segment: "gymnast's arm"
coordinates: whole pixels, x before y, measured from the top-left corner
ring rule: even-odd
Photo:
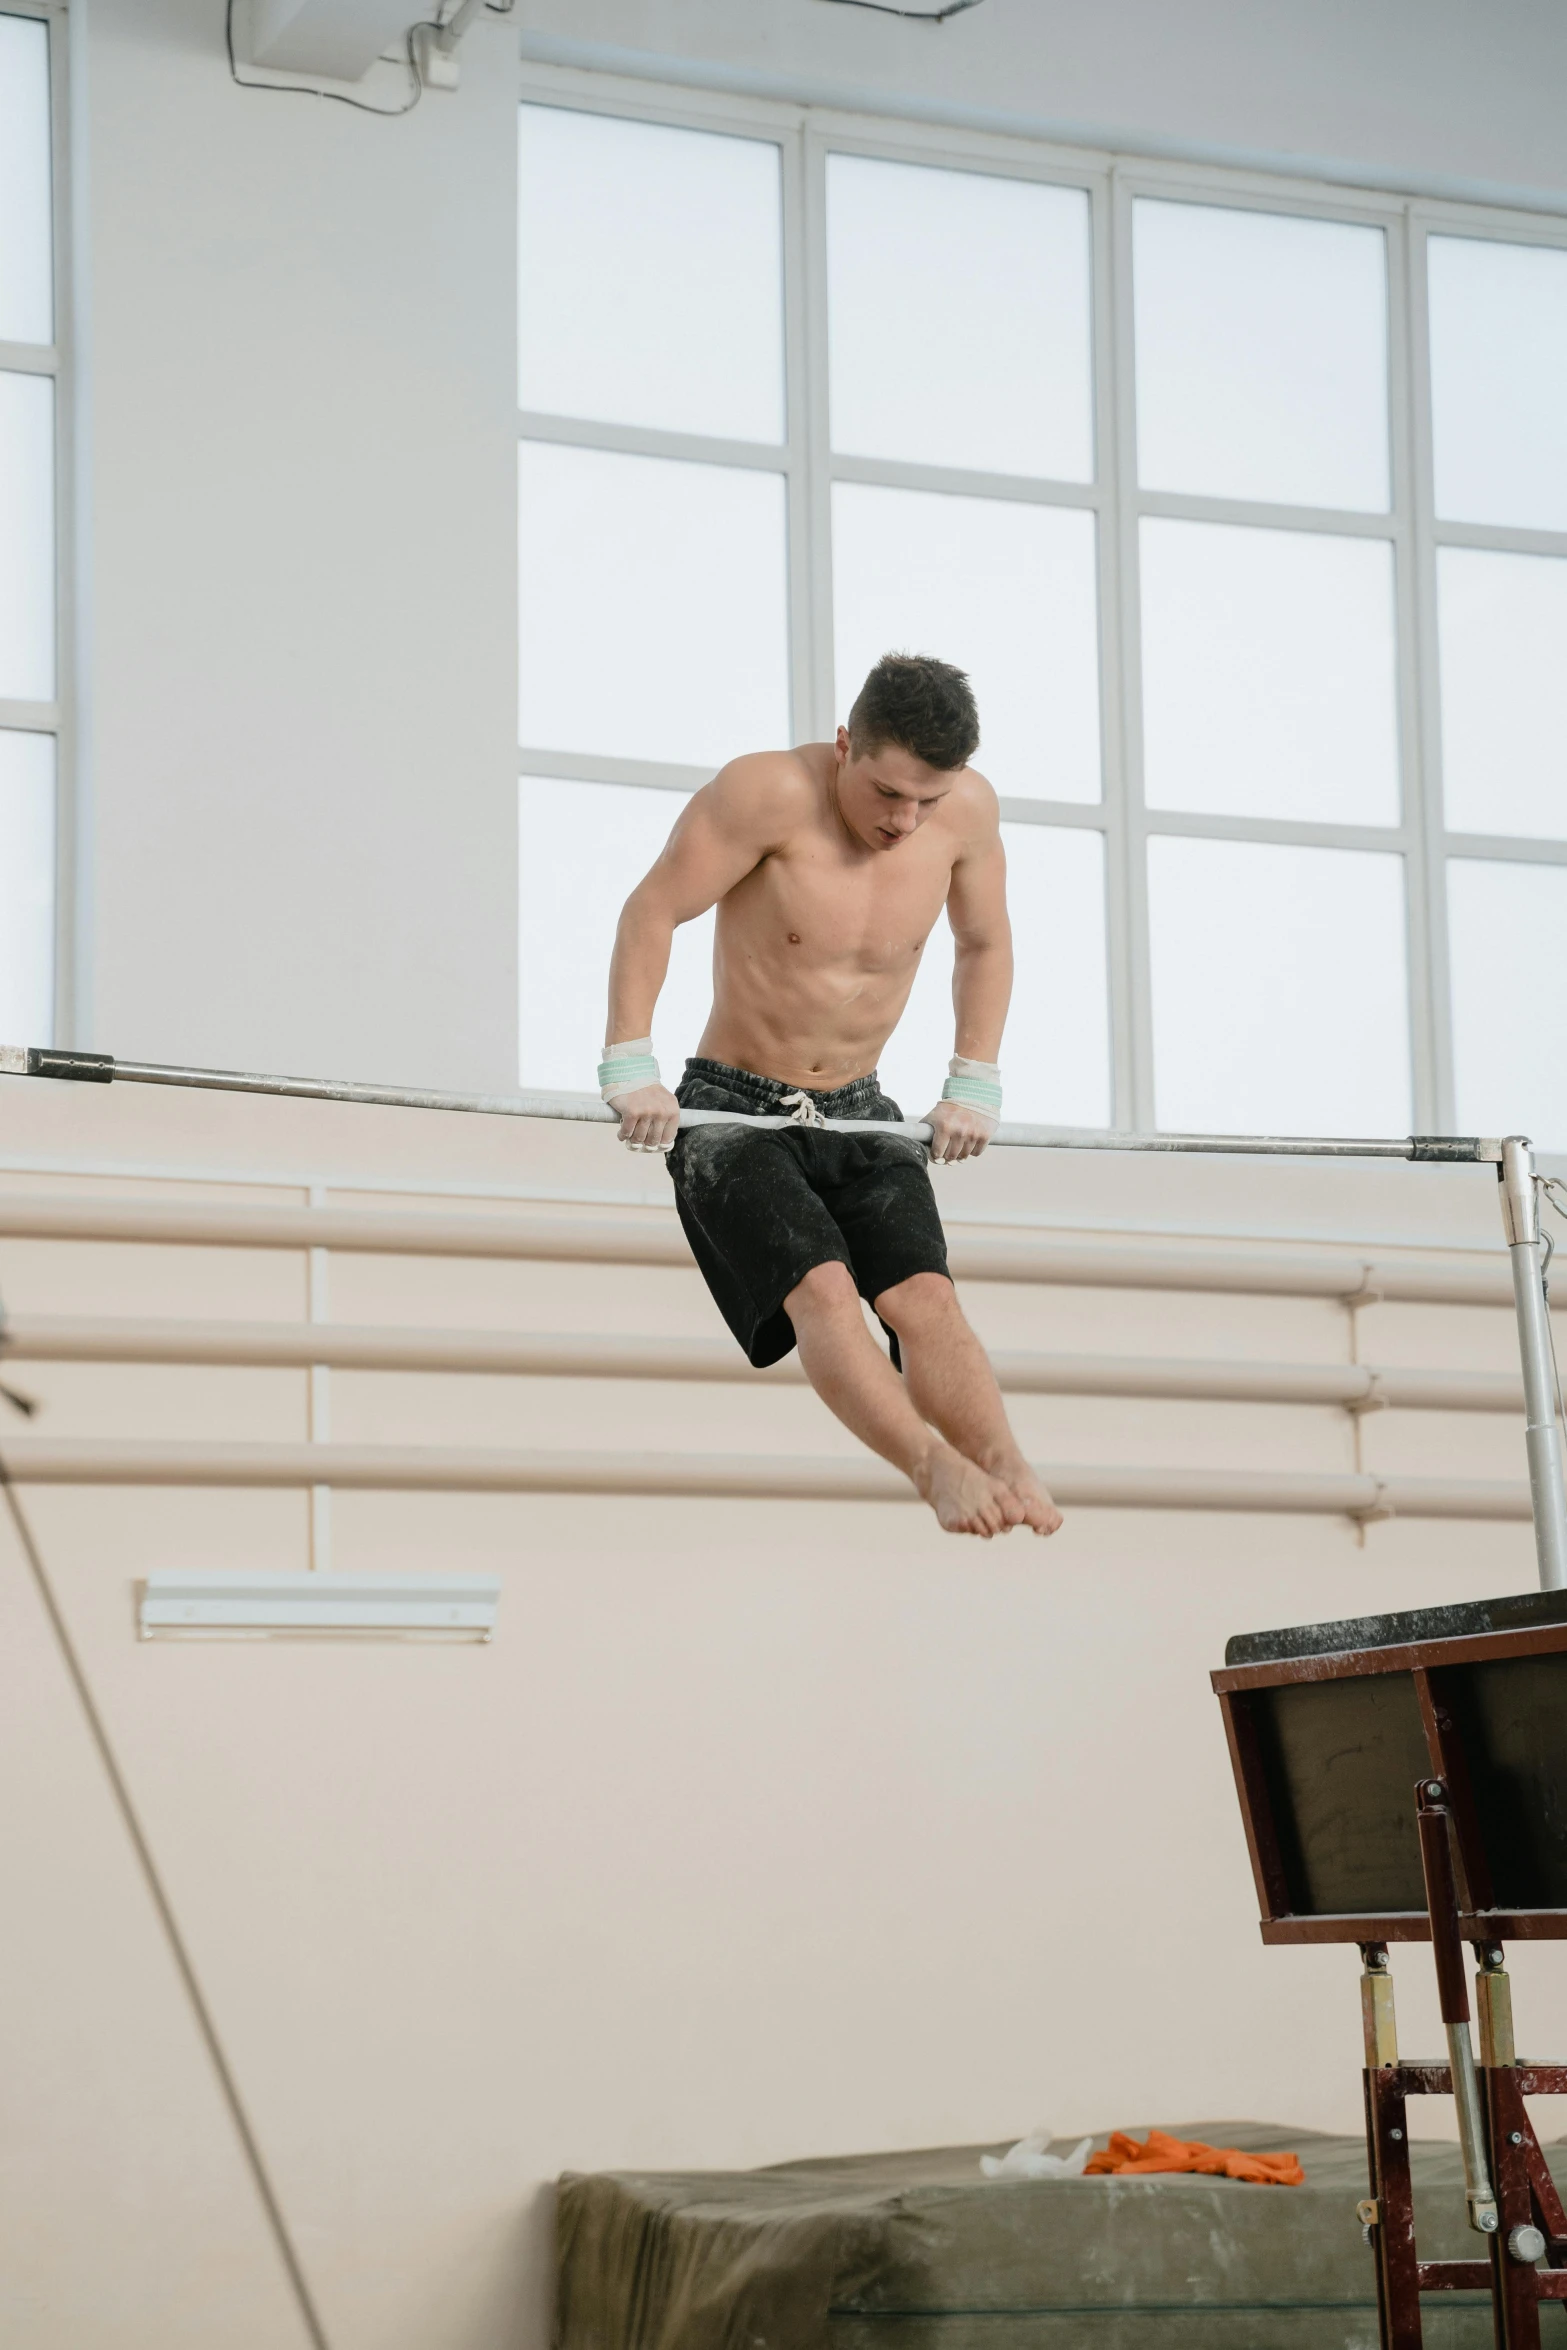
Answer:
[[[996,1064],[1013,986],[1013,951],[1007,906],[1005,856],[999,828],[999,808],[992,788],[976,775],[974,816],[953,867],[946,908],[955,943],[953,987],[956,1053],[966,1060]],[[980,1154],[986,1146],[997,1121],[982,1110],[944,1099],[931,1113],[933,1158],[944,1163]]]
[[[674,930],[713,907],[776,845],[786,824],[795,761],[763,752],[733,761],[687,803],[657,861],[628,899],[620,917],[610,972],[607,1047],[651,1036],[654,1009],[668,969]],[[620,1139],[635,1149],[668,1150],[678,1134],[678,1105],[670,1089],[658,1083],[610,1096],[621,1117]]]

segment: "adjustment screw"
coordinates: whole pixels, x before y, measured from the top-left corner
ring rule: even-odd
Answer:
[[[1443,1792],[1443,1783],[1435,1779],[1427,1782],[1425,1791],[1430,1798],[1440,1798]]]
[[[1513,2145],[1522,2145],[1522,2133],[1516,2130],[1510,2133],[1509,2142]]]
[[[1404,2134],[1403,2129],[1395,2127],[1389,2133],[1391,2138],[1396,2141],[1402,2141]]]
[[[1514,2228],[1507,2240],[1509,2252],[1514,2259],[1526,2265],[1533,2265],[1543,2257],[1546,2249],[1546,2240],[1541,2230],[1532,2224],[1522,2224]]]

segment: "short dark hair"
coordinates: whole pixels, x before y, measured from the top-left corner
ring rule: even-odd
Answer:
[[[847,723],[851,747],[856,756],[890,743],[902,747],[934,769],[949,771],[963,768],[979,745],[980,733],[976,701],[967,675],[953,665],[930,656],[888,652],[873,666],[852,706]]]

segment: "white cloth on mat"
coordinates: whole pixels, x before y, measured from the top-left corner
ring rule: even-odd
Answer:
[[[1067,2155],[1053,2155],[1047,2151],[1053,2132],[1041,2127],[1014,2144],[1004,2156],[981,2155],[980,2168],[988,2179],[1039,2179],[1082,2176],[1092,2150],[1093,2138],[1086,2135]]]

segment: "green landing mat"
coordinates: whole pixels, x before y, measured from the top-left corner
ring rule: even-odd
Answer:
[[[1377,2350],[1374,2268],[1355,2211],[1367,2190],[1364,2140],[1254,2123],[1215,2120],[1160,2124],[1177,2136],[1253,2151],[1297,2150],[1307,2181],[1289,2189],[1192,2176],[988,2182],[979,2171],[980,2146],[795,2162],[750,2172],[565,2174],[560,2186],[556,2350]],[[1457,2146],[1417,2142],[1411,2148],[1420,2254],[1425,2260],[1477,2257],[1481,2244],[1465,2222]],[[1426,2350],[1493,2350],[1489,2296],[1447,2293],[1423,2301]]]

